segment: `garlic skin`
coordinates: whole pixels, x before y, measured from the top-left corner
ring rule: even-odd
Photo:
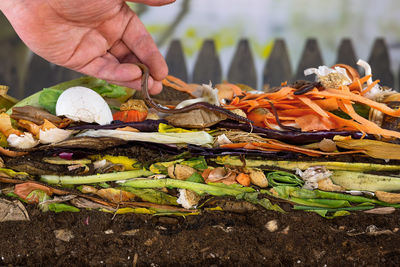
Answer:
[[[317,80],[321,82],[324,87],[329,88],[339,88],[340,86],[347,85],[351,84],[352,82],[351,78],[348,75],[346,69],[337,66],[333,68],[330,68],[326,66],[319,66],[317,70],[317,68],[309,68],[305,70],[304,71],[304,75],[307,76],[312,74],[316,74],[317,78]]]
[[[93,123],[94,122],[103,125],[110,124],[113,119],[112,113],[107,103],[99,94],[92,90],[92,89],[80,86],[72,87],[64,91],[60,96],[57,101],[56,106],[56,116],[64,116],[71,119],[75,121],[81,121],[89,123]]]
[[[211,82],[209,85],[205,84],[204,83],[201,87],[202,91],[202,95],[198,98],[185,100],[180,103],[176,106],[176,110],[192,104],[199,102],[206,102],[217,106],[221,106],[220,105],[218,94],[218,89],[213,88],[211,84]]]
[[[379,84],[376,84],[370,91],[365,94],[365,97],[378,102],[382,102],[385,98],[396,93],[397,92],[391,89],[383,90]],[[368,62],[360,59],[357,61],[357,65],[361,66],[364,70],[366,76],[371,75],[371,77],[367,80],[367,84],[368,86],[373,82],[372,77],[372,72],[371,67]]]
[[[313,190],[318,188],[318,182],[325,179],[329,178],[332,174],[332,172],[327,169],[323,166],[312,166],[314,167],[310,167],[304,171],[299,170],[301,169],[296,169],[296,175],[300,176],[305,182],[305,183],[303,187],[305,189]]]
[[[8,144],[12,147],[14,147],[20,149],[29,149],[34,147],[39,144],[39,141],[34,138],[32,134],[28,132],[24,132],[24,134],[19,136],[15,134],[10,134],[8,138],[7,139]]]

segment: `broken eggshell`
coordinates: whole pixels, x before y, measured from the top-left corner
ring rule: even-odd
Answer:
[[[75,121],[81,121],[89,123],[95,122],[101,125],[110,124],[113,119],[112,113],[107,103],[99,94],[92,90],[88,88],[80,86],[72,87],[64,91],[60,96],[57,101],[56,108],[56,116],[64,116],[71,119]]]
[[[44,144],[48,144],[57,143],[65,140],[69,138],[73,133],[73,131],[56,128],[52,128],[44,131],[40,129],[39,136],[40,143]]]
[[[25,132],[25,133],[19,136],[15,134],[10,134],[7,139],[8,144],[12,147],[14,147],[20,149],[29,149],[34,147],[39,144],[39,141],[34,138],[31,133]]]
[[[201,196],[194,192],[190,190],[184,189],[179,189],[179,198],[177,199],[177,203],[182,205],[186,210],[187,209],[195,208],[198,204],[201,199]]]

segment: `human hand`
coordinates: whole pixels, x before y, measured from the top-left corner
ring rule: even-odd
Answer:
[[[140,62],[148,66],[150,72],[149,87],[151,93],[155,94],[160,92],[162,88],[161,80],[167,75],[168,69],[165,61],[148,32],[137,16],[123,0],[0,0],[0,8],[9,20],[20,37],[32,51],[49,61],[85,74],[97,77],[119,85],[140,89],[141,69],[134,64]],[[155,6],[170,4],[176,0],[131,0],[135,2]]]

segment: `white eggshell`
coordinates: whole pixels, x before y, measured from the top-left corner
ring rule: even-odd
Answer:
[[[80,86],[72,87],[64,91],[60,96],[56,104],[56,116],[64,116],[71,119],[75,121],[81,121],[89,123],[95,122],[101,125],[109,124],[113,119],[112,113],[108,105],[102,97],[92,89]]]
[[[29,149],[39,144],[39,141],[34,138],[31,133],[25,131],[23,135],[19,136],[15,134],[10,134],[8,138],[7,139],[8,144],[12,147],[14,147],[20,149]]]
[[[69,138],[73,133],[73,131],[56,128],[52,128],[45,131],[41,130],[39,132],[39,137],[40,143],[44,144],[48,144],[57,143],[65,140]]]

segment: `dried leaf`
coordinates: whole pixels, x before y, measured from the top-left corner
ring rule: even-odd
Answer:
[[[89,193],[97,195],[104,199],[105,199],[113,203],[119,203],[131,200],[135,197],[135,194],[126,191],[113,188],[96,189],[95,187],[86,185],[84,185],[78,188],[83,193],[87,194]]]
[[[69,194],[68,192],[61,190],[53,188],[43,185],[33,182],[24,182],[26,183],[22,183],[15,185],[14,193],[23,199],[26,199],[31,192],[35,190],[39,190],[44,191],[47,195],[51,196],[54,192],[54,194],[62,195]]]
[[[79,208],[96,209],[107,209],[111,211],[115,211],[116,209],[113,208],[105,205],[100,204],[84,198],[78,197],[80,198],[75,198],[70,201],[73,205]]]
[[[215,113],[209,110],[201,109],[196,109],[184,113],[180,113],[171,115],[166,117],[166,120],[172,125],[177,127],[192,128],[200,129],[212,126],[223,120],[227,118],[225,115],[219,113]]]
[[[0,199],[0,222],[11,221],[30,221],[29,216],[24,206],[19,200],[11,201],[4,199]]]
[[[354,150],[363,150],[365,154],[369,156],[374,158],[387,159],[393,159],[400,160],[400,145],[391,143],[374,140],[362,139],[353,139],[335,136],[334,140],[337,146],[342,148]]]
[[[36,107],[31,106],[27,105],[29,106],[17,107],[12,108],[12,113],[11,118],[18,120],[22,119],[30,121],[38,125],[42,125],[45,121],[43,120],[46,119],[51,122],[55,124],[58,124],[62,122],[62,119],[54,115],[43,109]]]
[[[135,196],[134,194],[126,191],[120,190],[113,188],[108,188],[104,189],[101,189],[96,192],[97,195],[113,203],[119,203],[121,202],[128,201],[134,198]]]
[[[76,137],[65,140],[55,144],[45,145],[41,146],[36,149],[41,150],[46,150],[54,148],[73,148],[88,149],[103,150],[110,147],[113,147],[127,143],[128,142],[119,138],[109,137],[95,137],[83,136],[81,137]]]

